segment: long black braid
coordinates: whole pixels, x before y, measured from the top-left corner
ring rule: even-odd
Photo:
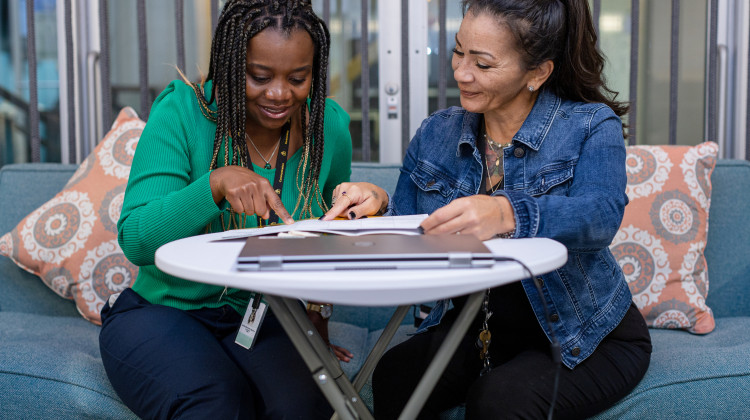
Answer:
[[[245,117],[246,113],[245,82],[247,45],[250,39],[267,28],[274,28],[288,34],[297,29],[305,30],[310,36],[315,47],[310,95],[310,122],[306,123],[306,107],[301,107],[300,113],[303,141],[303,154],[297,173],[297,187],[300,193],[293,215],[302,204],[301,218],[312,217],[311,206],[313,198],[321,208],[327,210],[327,206],[320,196],[319,179],[324,147],[324,115],[330,35],[325,23],[314,13],[310,0],[228,0],[219,18],[212,43],[209,71],[206,79],[214,81],[208,100],[202,92],[202,85],[193,84],[203,115],[216,121],[217,127],[215,135],[211,169],[217,168],[219,151],[224,144],[224,165],[251,166],[245,136]],[[207,106],[215,101],[218,107],[215,113]]]

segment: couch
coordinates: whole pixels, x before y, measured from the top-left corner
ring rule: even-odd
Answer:
[[[701,336],[674,330],[652,330],[654,350],[648,372],[637,388],[613,407],[595,418],[600,419],[750,418],[750,239],[750,161],[719,160],[712,177],[713,191],[706,256],[709,268],[710,290],[707,302],[716,317],[716,331]],[[0,257],[0,407],[0,419],[131,419],[136,417],[121,402],[111,387],[100,360],[98,344],[99,327],[83,319],[72,303],[57,296],[37,278],[19,268],[8,258]],[[77,166],[65,164],[13,164],[0,168],[0,234],[10,231],[23,217],[55,195],[72,175]],[[352,376],[362,364],[365,351],[372,344],[390,316],[392,308],[357,308],[337,306],[331,321],[331,340],[351,349],[357,357],[343,369]],[[398,174],[398,166],[373,164],[354,164],[352,179],[373,181],[393,192]],[[414,316],[408,315],[393,342],[402,340],[413,330]],[[462,418],[460,407],[443,414],[444,419]],[[371,391],[367,385],[361,394],[366,401],[371,401]]]

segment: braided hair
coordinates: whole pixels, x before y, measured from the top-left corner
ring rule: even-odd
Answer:
[[[217,168],[219,151],[224,144],[224,165],[238,165],[252,168],[246,142],[237,139],[245,139],[246,100],[245,95],[245,72],[248,41],[266,28],[273,28],[287,35],[296,30],[304,30],[309,34],[315,47],[310,95],[309,124],[306,124],[306,106],[300,108],[303,143],[303,155],[297,171],[297,187],[300,192],[294,212],[302,205],[301,217],[311,217],[311,203],[314,198],[320,207],[327,210],[327,206],[320,196],[319,179],[324,147],[324,116],[330,36],[326,23],[314,13],[310,0],[228,0],[219,17],[212,43],[209,70],[206,80],[213,80],[211,91],[208,100],[203,93],[201,85],[193,84],[202,112],[217,123],[211,166],[211,170]],[[208,105],[216,101],[217,111],[209,110]],[[230,148],[232,152],[230,161],[229,154]]]

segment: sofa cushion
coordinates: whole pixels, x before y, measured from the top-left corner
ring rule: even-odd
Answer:
[[[699,336],[666,330],[651,330],[653,350],[650,366],[645,376],[632,392],[613,407],[593,418],[598,420],[609,419],[685,419],[689,418],[710,419],[750,419],[750,404],[746,401],[750,390],[750,317],[726,317],[716,319],[716,330],[709,335]]]
[[[77,309],[87,319],[95,323],[100,323],[100,310],[109,295],[127,288],[137,275],[137,268],[126,259],[117,241],[117,225],[133,154],[144,124],[131,109],[127,108],[121,112],[104,139],[85,160],[57,195],[32,212],[10,232],[0,238],[0,254],[8,256],[22,268],[40,277],[46,285],[62,297],[75,300]]]
[[[709,282],[704,250],[706,246],[711,198],[711,175],[717,159],[718,145],[711,141],[694,146],[632,146],[627,149],[627,163],[628,179],[626,192],[630,201],[626,208],[621,226],[611,246],[612,251],[625,274],[635,302],[650,327],[688,330],[693,333],[704,334],[713,330],[715,325],[712,311],[706,304]]]
[[[98,327],[78,317],[53,317],[34,314],[1,311],[0,317],[0,390],[1,418],[72,419],[136,419],[137,417],[124,406],[110,385],[101,362],[98,343]],[[64,339],[60,338],[64,331]]]

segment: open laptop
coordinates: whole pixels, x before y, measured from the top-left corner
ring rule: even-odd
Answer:
[[[315,237],[298,238],[278,237],[248,237],[238,258],[237,265],[238,270],[247,271],[341,270],[368,269],[416,269],[491,267],[496,262],[492,253],[479,239],[472,235],[420,235],[416,236],[392,234],[374,234],[357,236],[326,235]]]

